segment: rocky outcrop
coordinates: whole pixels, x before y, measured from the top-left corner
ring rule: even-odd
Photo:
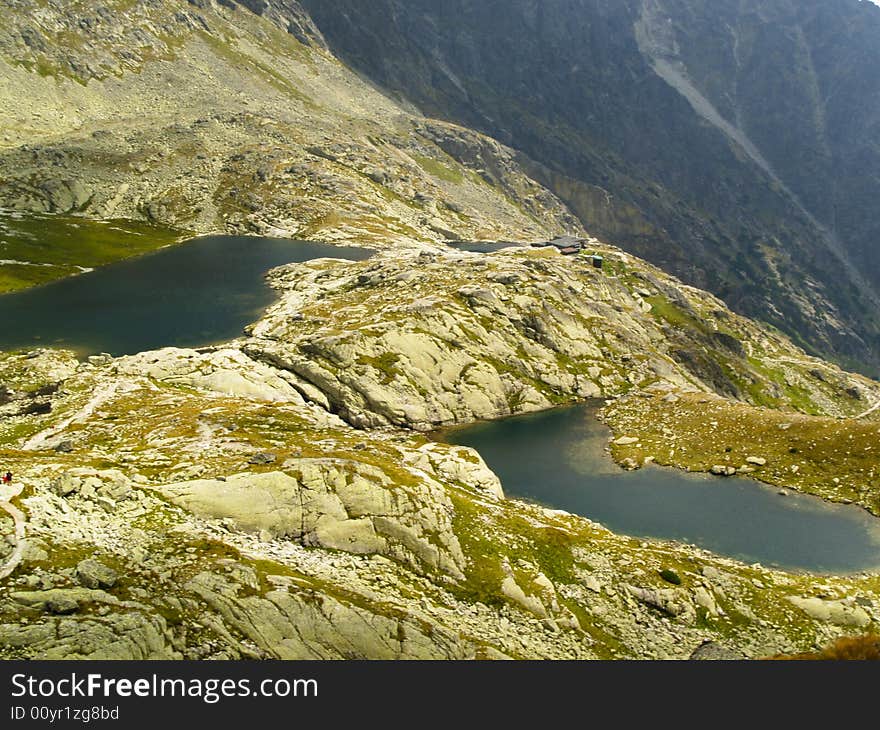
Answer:
[[[863,628],[869,625],[871,621],[869,614],[860,606],[840,601],[826,600],[820,598],[796,597],[789,597],[791,603],[814,619],[842,626]]]
[[[33,209],[37,212],[58,213],[65,213],[78,212],[87,206],[91,199],[92,194],[79,180],[73,179],[71,180],[51,180],[44,183],[39,187],[39,194],[35,196]],[[45,210],[40,212],[38,208],[40,202],[44,202]]]
[[[261,649],[262,656],[285,660],[328,659],[465,659],[474,657],[475,646],[452,632],[438,631],[416,616],[381,616],[321,592],[300,589],[290,591],[291,583],[280,578],[275,579],[273,588],[262,597],[246,597],[239,595],[238,587],[219,576],[203,573],[196,577],[186,586],[223,618],[228,625]]]
[[[321,34],[308,15],[296,0],[230,0],[229,5],[233,7],[239,6],[268,19],[284,31],[293,36],[296,40],[305,45],[326,49],[326,43]],[[188,0],[198,7],[205,8],[211,5],[210,0]]]
[[[167,638],[167,630],[163,620],[157,616],[147,616],[137,611],[109,615],[105,618],[97,617],[44,619],[27,625],[13,624],[0,624],[0,644],[6,654],[22,655],[45,660],[164,660],[181,659],[180,654],[174,651]]]
[[[470,448],[449,446],[429,443],[419,448],[417,456],[413,455],[407,462],[433,473],[445,481],[467,484],[478,492],[482,490],[499,499],[504,499],[504,492],[499,479],[484,462],[477,452]]]
[[[98,561],[88,559],[79,563],[76,568],[76,577],[83,586],[90,589],[112,589],[118,580],[118,574],[112,569]]]
[[[807,376],[814,362],[789,342],[728,313],[720,302],[643,266],[620,251],[593,240],[587,249],[605,254],[606,268],[599,271],[581,257],[564,257],[544,249],[509,249],[490,256],[455,253],[384,256],[356,266],[326,262],[277,269],[272,278],[283,299],[251,330],[252,336],[242,347],[251,358],[286,372],[322,394],[316,402],[328,406],[353,425],[365,428],[393,425],[428,431],[436,427],[536,410],[577,399],[614,396],[648,384],[660,390],[705,390],[744,398],[779,397],[779,387],[763,368],[789,370],[785,377],[810,393],[820,409],[835,415],[852,412],[858,405],[844,392],[856,382],[878,393],[876,385],[837,370],[826,382]],[[696,369],[677,355],[686,347],[713,368]],[[309,401],[309,390],[292,382]],[[741,344],[734,352],[727,344],[732,339]],[[712,374],[723,373],[723,383]]]
[[[234,475],[219,481],[199,481],[165,485],[160,489],[176,503],[199,516],[211,519],[231,519],[237,529],[263,535],[270,539],[293,539],[306,546],[314,546],[360,554],[384,554],[410,564],[420,564],[461,578],[465,560],[457,540],[451,532],[449,516],[451,505],[439,485],[423,474],[417,491],[404,490],[382,471],[354,461],[327,460],[297,460],[287,465],[286,472]]]
[[[145,376],[174,385],[185,385],[224,395],[274,402],[304,403],[299,391],[291,383],[291,375],[255,362],[238,350],[230,348],[222,348],[209,353],[173,348],[167,348],[162,350],[140,354],[121,359],[114,364],[114,370],[122,374]]]

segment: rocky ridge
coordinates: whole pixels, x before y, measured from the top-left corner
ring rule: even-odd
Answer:
[[[604,269],[594,268],[589,258],[559,256],[553,248],[509,248],[490,256],[443,251],[381,256],[357,266],[327,260],[278,269],[270,277],[282,297],[252,329],[242,349],[254,359],[282,369],[303,383],[297,386],[305,398],[319,390],[316,401],[358,427],[401,426],[422,430],[547,408],[579,398],[619,396],[633,390],[700,390],[773,407],[810,406],[832,416],[855,415],[878,398],[878,384],[805,355],[786,338],[730,312],[718,299],[683,284],[619,250],[593,239],[585,250],[604,255]]]

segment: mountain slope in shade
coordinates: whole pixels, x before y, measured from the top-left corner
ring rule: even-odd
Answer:
[[[812,349],[857,362],[873,372],[880,361],[876,296],[880,275],[875,202],[880,194],[880,75],[880,13],[856,0],[753,0],[723,5],[684,0],[554,0],[538,4],[524,0],[430,2],[426,0],[381,0],[372,3],[302,1],[331,47],[355,68],[434,115],[476,127],[521,151],[531,172],[557,192],[592,230],[724,297],[733,306],[781,327]]]

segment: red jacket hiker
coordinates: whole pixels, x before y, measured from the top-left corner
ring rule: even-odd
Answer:
[[[2,482],[3,484],[7,484],[11,483],[13,479],[11,471],[10,473],[8,470],[2,478]]]

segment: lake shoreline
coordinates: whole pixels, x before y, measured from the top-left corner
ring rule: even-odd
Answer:
[[[195,347],[216,346],[243,336],[246,327],[255,323],[278,300],[279,294],[268,282],[270,271],[281,266],[327,257],[355,261],[371,257],[373,249],[264,237],[209,236],[195,238],[109,264],[87,273],[0,296],[0,317],[16,326],[7,328],[0,337],[0,349],[11,351],[47,347],[72,350],[82,357],[102,353],[118,357],[165,347]]]
[[[799,493],[781,496],[775,488],[754,478],[722,477],[651,464],[634,471],[623,470],[609,452],[611,429],[598,418],[601,400],[593,399],[571,406],[447,429],[431,436],[445,442],[474,447],[500,478],[508,498],[523,500],[551,510],[561,510],[598,522],[614,533],[639,539],[668,540],[696,547],[746,563],[757,562],[788,571],[821,574],[872,572],[880,571],[880,521],[866,510]],[[583,413],[591,420],[588,437],[571,447],[577,439],[558,426],[558,419],[577,421]],[[529,461],[540,461],[550,474],[563,472],[562,462],[575,464],[576,474],[562,473],[566,489],[582,490],[575,493],[548,484],[552,479]],[[838,529],[838,542],[848,541],[845,550],[829,539],[823,552],[800,532],[824,533]],[[762,521],[768,522],[762,534],[743,540],[737,533]],[[697,511],[699,517],[691,527],[676,526],[676,519],[687,519],[687,511]],[[534,438],[525,438],[517,431],[532,419],[536,424]],[[727,526],[720,516],[726,510],[741,517],[741,524]],[[663,501],[681,499],[680,514]],[[590,491],[592,501],[584,508],[582,491]],[[703,524],[713,524],[715,533],[702,534]],[[504,448],[509,448],[511,465],[503,461]],[[789,539],[793,547],[782,549],[777,543]],[[668,489],[662,500],[651,489]],[[497,432],[501,447],[492,442],[492,431]],[[704,500],[708,506],[698,508],[694,500]],[[843,563],[830,556],[839,550]],[[520,454],[531,449],[532,454],[524,459]],[[542,453],[549,440],[549,455]],[[848,532],[863,532],[858,539]],[[680,488],[682,497],[676,497],[675,490]],[[844,565],[850,558],[856,562]]]

